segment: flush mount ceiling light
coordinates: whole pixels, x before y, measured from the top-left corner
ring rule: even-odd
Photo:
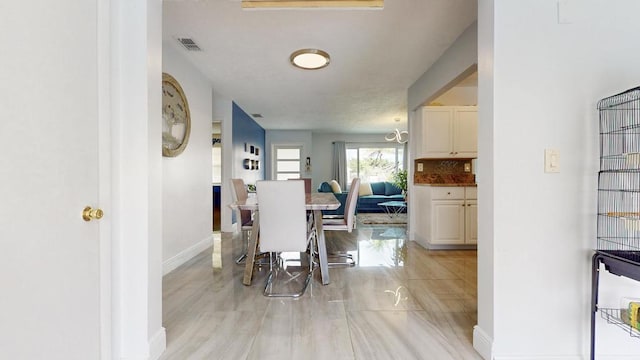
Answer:
[[[384,0],[242,0],[241,7],[244,9],[271,8],[373,8],[382,9],[384,4]]]
[[[301,49],[291,54],[290,59],[291,64],[299,68],[307,70],[314,70],[323,68],[329,65],[330,61],[330,55],[324,51],[316,49]]]

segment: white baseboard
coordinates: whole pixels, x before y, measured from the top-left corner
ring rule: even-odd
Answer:
[[[166,331],[164,327],[161,327],[151,339],[149,342],[149,360],[158,360],[166,348]]]
[[[233,223],[229,225],[225,224],[221,225],[221,231],[224,232],[229,232],[233,233],[237,232],[237,223]]]
[[[588,358],[589,354],[583,355],[545,356],[537,356],[523,355],[519,356],[515,355],[507,356],[493,355],[492,345],[493,341],[478,325],[475,325],[473,331],[473,348],[486,360],[583,360]],[[597,354],[597,360],[627,360],[638,359],[638,355],[607,355]]]
[[[473,329],[473,346],[476,351],[486,360],[493,360],[492,347],[493,342],[492,338],[488,336],[489,335],[476,324]]]
[[[169,259],[163,262],[163,275],[167,274],[186,262],[212,245],[213,241],[213,235],[211,235],[186,249]]]
[[[524,356],[495,356],[493,360],[583,360],[587,358],[578,355],[572,356],[566,355],[568,356],[528,356],[522,355]],[[599,357],[596,359],[601,360],[601,358]]]

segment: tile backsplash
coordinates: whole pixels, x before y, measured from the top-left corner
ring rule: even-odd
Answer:
[[[475,184],[475,174],[473,174],[472,159],[416,159],[414,165],[414,184]]]

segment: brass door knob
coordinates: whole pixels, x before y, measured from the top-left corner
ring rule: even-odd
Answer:
[[[89,206],[86,206],[83,210],[82,214],[82,218],[87,222],[92,220],[93,219],[98,220],[102,218],[104,214],[103,210],[99,209],[93,209]]]

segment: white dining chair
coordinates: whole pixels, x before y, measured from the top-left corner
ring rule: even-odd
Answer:
[[[271,256],[284,252],[299,252],[305,254],[308,247],[310,247],[309,255],[314,253],[314,231],[309,232],[307,226],[304,181],[270,181],[264,180],[256,182],[259,220],[259,243],[260,251],[269,252]],[[285,275],[290,274],[285,260],[275,261],[271,258],[270,267],[263,294],[269,297],[298,297],[303,295],[312,276],[313,270],[313,260],[309,258],[309,267],[307,275],[299,291],[291,293],[274,292],[275,283],[274,279],[282,278],[278,274]],[[293,278],[300,277],[300,273],[285,281],[287,285],[293,282]]]
[[[236,216],[236,221],[238,228],[238,230],[241,234],[243,241],[246,245],[245,249],[248,248],[249,238],[251,230],[253,225],[252,214],[251,210],[241,210],[237,208],[235,209]],[[248,200],[248,193],[244,181],[241,179],[230,179],[232,198],[233,202]],[[245,261],[247,254],[246,250],[235,260],[236,264],[241,264]]]
[[[323,218],[322,222],[324,231],[346,231],[350,233],[355,229],[357,221],[356,220],[356,211],[360,182],[360,178],[354,178],[349,189],[345,206],[343,217],[336,217],[334,216]],[[352,255],[347,253],[333,253],[328,256],[331,257],[336,257],[343,258],[347,261],[341,262],[329,262],[329,266],[341,266],[339,265],[355,266],[355,261]]]
[[[290,178],[287,180],[293,180],[304,181],[305,188],[305,192],[306,194],[310,194],[312,191],[312,179],[310,178]]]

